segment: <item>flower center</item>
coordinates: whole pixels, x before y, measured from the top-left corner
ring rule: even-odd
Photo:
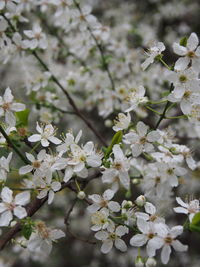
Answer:
[[[149,239],[151,239],[155,236],[154,235],[153,233],[149,233],[148,236]]]
[[[41,164],[40,161],[34,161],[32,164],[34,168],[40,168]]]
[[[42,239],[46,239],[49,238],[49,230],[43,222],[39,222],[38,224],[37,222],[37,228],[39,233],[42,238]]]
[[[6,111],[7,109],[8,111],[10,107],[10,103],[4,103],[2,106],[2,108]]]
[[[165,241],[165,243],[170,244],[172,243],[173,239],[169,236],[168,236],[164,239]]]
[[[196,56],[194,51],[189,51],[187,54],[188,57],[190,58],[194,58]]]
[[[182,83],[186,83],[187,81],[187,77],[185,75],[181,75],[180,77],[179,75],[179,81]]]

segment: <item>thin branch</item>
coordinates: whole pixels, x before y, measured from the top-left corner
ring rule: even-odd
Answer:
[[[78,108],[75,103],[74,101],[66,89],[64,88],[55,75],[51,74],[52,75],[51,77],[55,84],[59,85],[58,86],[62,91],[65,95],[73,109],[79,118],[84,121],[84,122],[88,127],[96,136],[101,142],[104,146],[107,146],[106,142],[99,132],[92,124],[82,113]],[[43,66],[44,70],[45,70],[51,73],[50,70],[44,61],[40,58],[35,50],[34,50],[30,52],[32,53],[32,55],[37,59],[39,63]],[[13,32],[16,32],[14,27],[8,18],[3,14],[2,16],[4,17],[9,24]]]
[[[79,3],[76,2],[76,0],[73,0],[73,1],[75,5],[79,11],[82,17],[85,21],[87,24],[87,28],[98,49],[100,53],[103,65],[104,68],[107,73],[109,79],[111,84],[112,90],[115,90],[115,83],[109,68],[109,66],[105,56],[103,46],[99,43],[97,39],[93,33],[91,28],[88,22],[85,20],[84,15],[79,4]]]
[[[97,243],[94,241],[92,241],[88,239],[83,239],[83,238],[78,236],[71,232],[69,228],[70,224],[69,221],[71,213],[73,210],[76,204],[78,199],[76,198],[75,197],[74,201],[73,201],[71,206],[66,214],[64,221],[65,225],[66,225],[66,229],[67,233],[75,239],[76,239],[82,242],[91,244],[95,245]]]
[[[18,155],[25,164],[29,164],[30,163],[28,159],[24,156],[14,143],[9,137],[6,133],[1,125],[0,126],[0,131],[2,135],[3,135],[7,142],[10,147],[12,147],[12,148]]]
[[[32,217],[45,203],[48,199],[48,195],[42,199],[35,198],[33,201],[26,206],[27,215],[28,217]],[[17,233],[21,231],[21,224],[19,221],[15,226],[10,229],[0,240],[0,251],[4,249],[4,248],[9,242]],[[56,193],[63,190],[64,188],[68,188],[76,193],[77,193],[77,189],[73,186],[73,180],[71,180],[66,183],[62,183],[61,189],[58,191]],[[98,174],[94,174],[87,178],[87,183],[88,183],[92,180],[99,177]],[[85,198],[84,200],[87,204],[91,204],[91,202],[89,199]],[[84,184],[84,188],[86,185],[87,184]]]

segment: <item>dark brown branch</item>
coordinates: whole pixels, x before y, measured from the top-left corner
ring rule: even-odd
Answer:
[[[10,229],[0,240],[0,251],[4,249],[4,248],[9,242],[17,233],[21,231],[21,224],[19,221],[15,226]],[[48,199],[48,196],[47,196],[42,199],[38,199],[36,198],[30,203],[26,206],[27,215],[28,217],[32,217],[45,203]],[[66,183],[62,183],[61,189],[58,192],[64,189],[64,188],[68,188],[76,193],[79,191],[73,185],[73,180],[71,180]],[[96,173],[87,178],[87,182],[84,185],[84,187],[92,180],[99,177],[99,173]],[[85,198],[84,200],[87,204],[91,204],[91,202],[89,199]]]

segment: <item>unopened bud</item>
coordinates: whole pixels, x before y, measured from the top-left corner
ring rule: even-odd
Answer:
[[[86,195],[84,191],[79,191],[77,195],[78,198],[82,200],[86,197]]]
[[[144,195],[141,195],[138,197],[137,198],[135,201],[136,204],[141,207],[144,206],[145,202],[146,204],[146,199]]]
[[[142,258],[139,256],[138,256],[135,261],[135,267],[143,267],[144,265]]]
[[[12,227],[16,225],[17,221],[12,221],[10,225]]]
[[[123,208],[128,209],[132,207],[133,205],[132,201],[127,201]]]
[[[113,125],[112,121],[108,119],[105,121],[105,126],[108,127],[112,127]]]
[[[155,259],[153,258],[148,258],[145,265],[147,267],[155,267],[157,263]]]

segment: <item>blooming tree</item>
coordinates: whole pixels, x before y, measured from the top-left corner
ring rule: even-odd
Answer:
[[[106,260],[105,266],[116,266],[122,260],[121,266],[155,266],[161,264],[172,266],[198,266],[192,237],[199,238],[200,227],[199,178],[200,163],[198,147],[200,135],[200,56],[199,35],[185,25],[175,34],[161,40],[151,28],[147,19],[143,22],[133,17],[128,8],[134,9],[138,4],[116,8],[116,15],[102,6],[105,13],[99,20],[98,5],[101,1],[55,0],[20,0],[10,1],[0,0],[0,72],[1,76],[0,117],[0,249],[2,253],[2,266],[12,266],[14,258],[18,257],[23,261],[48,262],[54,250],[65,249],[65,244],[72,244],[72,255],[65,257],[66,262],[70,256],[76,261],[75,242],[84,242],[94,246],[94,250],[97,255],[102,251],[101,259]],[[153,16],[154,22],[165,16],[164,7],[176,17],[170,7],[152,0],[150,5],[158,7],[161,18]],[[100,260],[96,259],[89,266],[96,266]],[[181,2],[178,11],[184,13]],[[120,24],[124,12],[128,14]],[[133,43],[128,41],[133,36]],[[196,7],[191,4],[191,9]]]

